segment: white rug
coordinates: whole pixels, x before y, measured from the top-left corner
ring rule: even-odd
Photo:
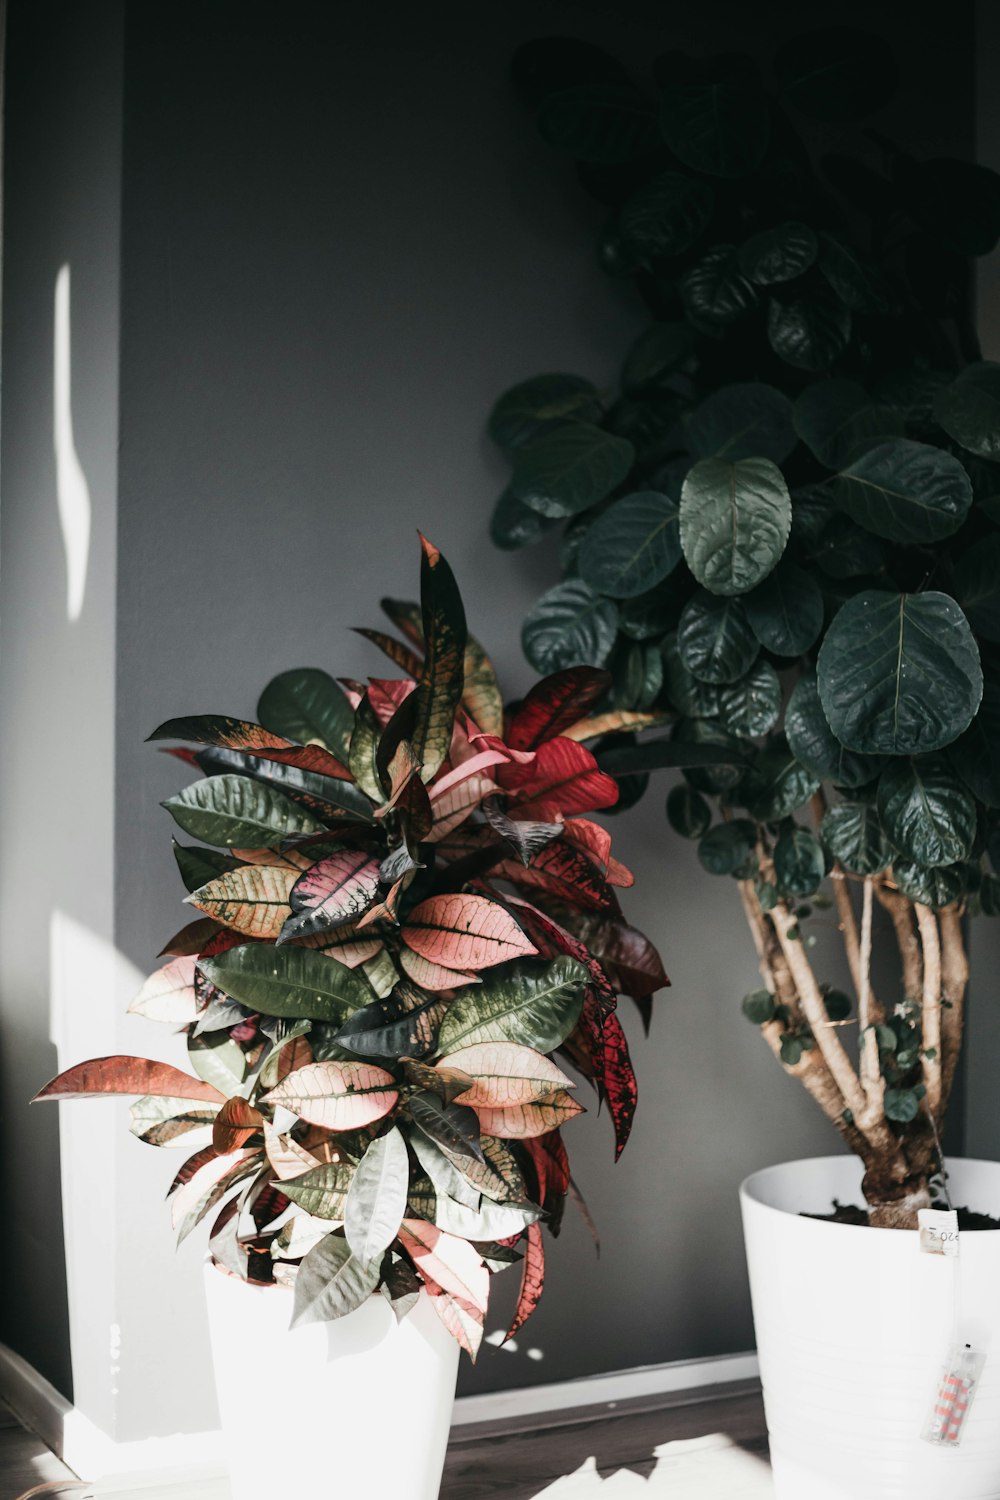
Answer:
[[[620,1470],[603,1478],[597,1471],[595,1459],[591,1457],[577,1470],[539,1491],[534,1500],[662,1500],[749,1500],[773,1500],[774,1493],[769,1466],[764,1461],[744,1451],[724,1434],[712,1434],[704,1437],[664,1443],[655,1449],[656,1467],[647,1479],[629,1470]]]

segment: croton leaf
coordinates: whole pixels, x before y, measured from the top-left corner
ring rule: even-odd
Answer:
[[[841,607],[829,627],[818,657],[818,683],[821,702],[832,731],[847,748],[862,752],[907,755],[937,750],[958,738],[974,717],[982,696],[983,680],[978,651],[967,620],[954,600],[936,591],[914,594],[869,590],[856,595]]]
[[[837,501],[852,518],[868,530],[893,542],[922,543],[940,540],[960,528],[973,502],[972,487],[963,465],[951,455],[930,445],[899,437],[866,452],[832,482]]]
[[[522,1277],[515,1311],[504,1341],[509,1341],[524,1325],[539,1303],[544,1285],[544,1244],[540,1226],[534,1223],[527,1228],[525,1254],[522,1266]]]
[[[507,812],[513,817],[546,822],[614,805],[618,801],[619,789],[614,780],[600,769],[592,753],[576,741],[561,736],[539,745],[534,761],[526,765],[513,762],[496,769],[497,782],[507,795]]]
[[[418,1128],[409,1133],[409,1142],[417,1159],[429,1178],[439,1201],[442,1196],[448,1196],[461,1205],[478,1212],[481,1201],[481,1193],[469,1180],[447,1153]]]
[[[293,913],[279,930],[281,943],[349,925],[364,914],[375,901],[379,884],[379,861],[363,849],[345,849],[317,863],[290,884],[287,901]]]
[[[259,1171],[261,1158],[257,1151],[240,1152],[234,1161],[232,1156],[217,1157],[203,1168],[172,1197],[171,1204],[171,1221],[177,1232],[177,1244],[181,1244],[206,1215],[221,1201],[230,1190]]]
[[[437,992],[449,990],[462,986],[481,983],[481,977],[471,970],[456,970],[431,961],[412,950],[404,946],[398,955],[400,965],[407,976],[417,985],[424,989]]]
[[[147,737],[148,741],[174,739],[232,749],[287,748],[290,741],[283,736],[272,733],[258,724],[236,718],[214,715],[204,715],[176,718],[162,723]]]
[[[317,742],[342,761],[346,761],[353,725],[353,712],[340,686],[324,671],[313,668],[297,668],[279,674],[264,688],[257,710],[261,723],[273,732],[305,745]]]
[[[415,753],[422,766],[421,777],[425,783],[431,780],[447,757],[451,741],[455,712],[464,692],[467,633],[465,615],[459,590],[449,565],[437,548],[421,535],[421,597],[425,661],[415,694],[415,722],[411,738]]]
[[[489,436],[502,449],[519,449],[539,436],[552,424],[570,421],[596,421],[600,415],[600,400],[596,389],[590,381],[572,374],[553,373],[532,377],[507,390],[494,405],[488,421]]]
[[[353,1011],[371,1002],[372,991],[364,976],[340,963],[330,955],[306,948],[290,947],[275,948],[265,944],[250,944],[232,948],[211,958],[202,957],[199,962],[200,971],[222,991],[249,1009],[264,1015],[343,1023]]]
[[[209,844],[233,848],[261,848],[297,834],[319,832],[322,825],[300,806],[268,785],[242,775],[224,774],[195,783],[162,804],[187,833]]]
[[[610,673],[588,666],[579,666],[556,672],[534,684],[513,714],[506,739],[511,750],[532,751],[544,742],[561,735],[606,694],[611,685]]]
[[[430,1295],[430,1306],[445,1328],[475,1364],[484,1333],[485,1313],[464,1298],[456,1296],[434,1284],[425,1277],[426,1288]]]
[[[507,880],[519,888],[544,892],[550,896],[581,908],[617,913],[618,903],[610,884],[584,853],[563,838],[553,841],[533,855],[527,865],[511,860],[499,860],[492,869],[495,878]]]
[[[465,650],[462,707],[481,732],[501,735],[503,731],[503,702],[494,665],[481,644],[473,636],[468,636]]]
[[[754,284],[766,286],[792,280],[801,275],[814,263],[819,248],[816,233],[806,224],[793,220],[787,220],[773,227],[759,231],[746,240],[739,250],[739,262],[742,273]]]
[[[934,405],[934,418],[948,435],[964,449],[988,460],[1000,460],[1000,363],[978,362],[967,366],[950,384],[938,392]]]
[[[545,1097],[557,1090],[573,1089],[574,1085],[550,1059],[529,1047],[514,1042],[482,1042],[464,1047],[441,1058],[440,1066],[457,1069],[469,1075],[473,1081],[471,1087],[458,1096],[459,1102],[478,1110],[480,1106],[496,1107]]]
[[[784,550],[791,524],[791,499],[781,472],[769,459],[749,458],[733,462],[706,458],[693,466],[683,484],[680,509],[680,539],[688,565],[701,584],[715,595],[729,596],[746,593],[760,583],[773,568]]]
[[[497,902],[469,893],[454,892],[429,898],[411,910],[402,929],[403,940],[410,949],[429,961],[457,971],[482,969],[536,951],[513,919]]]
[[[661,131],[667,144],[682,163],[696,171],[726,178],[745,177],[761,164],[769,141],[771,124],[769,104],[762,90],[751,82],[726,78],[713,81],[682,82],[670,81],[661,92],[659,117]]]
[[[582,579],[572,578],[552,587],[537,600],[525,618],[522,629],[522,646],[528,660],[538,672],[551,673],[583,664],[599,668],[605,664],[614,646],[618,627],[618,610],[614,601],[598,595]]]
[[[201,1100],[213,1104],[222,1104],[227,1096],[208,1083],[193,1077],[170,1065],[148,1059],[121,1055],[112,1055],[81,1063],[57,1075],[36,1094],[34,1100],[97,1097],[117,1095],[144,1095]]]
[[[562,957],[550,961],[518,962],[501,975],[491,976],[474,993],[459,993],[447,1010],[438,1033],[438,1047],[444,1055],[484,1042],[516,1042],[542,1053],[554,1051],[570,1033],[578,1021],[588,977],[587,969],[574,958]]]
[[[279,750],[262,752],[235,750],[208,746],[196,753],[193,761],[206,776],[216,777],[226,773],[243,775],[271,786],[324,822],[340,821],[348,817],[363,818],[370,816],[369,804],[350,782],[350,773],[337,762],[332,763],[345,774],[337,776],[302,769],[282,756]],[[296,759],[318,760],[327,757],[327,752],[318,746],[292,748]]]
[[[188,901],[224,926],[245,935],[260,939],[276,939],[289,914],[289,900],[291,891],[299,877],[298,870],[284,865],[266,865],[246,864],[218,877],[189,896]]]
[[[145,1096],[136,1100],[130,1107],[130,1132],[145,1143],[160,1147],[182,1145],[184,1135],[211,1125],[215,1117],[215,1107],[198,1107],[194,1101],[171,1097]]]
[[[562,833],[564,824],[559,823],[512,819],[507,816],[496,799],[489,798],[481,805],[484,815],[490,827],[506,841],[526,866],[534,855]]]
[[[632,443],[590,423],[573,423],[559,426],[517,451],[511,485],[513,495],[543,516],[565,517],[577,514],[604,499],[624,481],[636,458]]]
[[[623,497],[602,515],[588,531],[580,551],[579,563],[580,575],[596,592],[615,598],[630,598],[645,593],[666,578],[681,560],[678,504],[672,497],[653,490],[641,490]]]
[[[730,462],[762,457],[776,464],[784,462],[795,448],[797,439],[792,420],[792,407],[788,397],[774,387],[761,382],[745,382],[722,387],[707,398],[685,420],[688,444],[697,458],[714,458]]]
[[[425,1221],[407,1217],[400,1226],[399,1240],[423,1277],[457,1297],[462,1298],[485,1314],[489,1292],[489,1275],[479,1255],[470,1243],[443,1232]]]
[[[423,658],[409,647],[384,632],[364,627],[354,627],[355,632],[375,645],[404,672],[414,679],[419,677]]]
[[[491,1242],[507,1242],[523,1233],[527,1226],[540,1218],[542,1212],[538,1206],[526,1203],[497,1203],[489,1199],[481,1199],[478,1209],[473,1210],[440,1191],[436,1199],[434,1221],[441,1229],[473,1242],[486,1257],[485,1246]]]
[[[409,1179],[409,1160],[405,1141],[398,1128],[394,1127],[370,1143],[355,1171],[346,1200],[344,1216],[345,1237],[353,1253],[361,1263],[367,1264],[380,1255],[395,1239],[406,1210]]]
[[[891,842],[905,859],[928,867],[954,864],[968,857],[976,834],[977,818],[975,801],[951,773],[942,757],[933,756],[914,760],[900,759],[890,762],[881,776],[878,791],[878,812],[880,821]]]
[[[292,1201],[313,1217],[324,1220],[343,1221],[346,1203],[354,1171],[353,1164],[332,1160],[304,1171],[300,1162],[296,1174],[282,1179],[283,1190]]]
[[[352,925],[331,932],[318,934],[313,937],[298,940],[304,947],[326,954],[353,969],[376,957],[382,950],[382,940],[376,936],[369,936]]]
[[[397,1058],[425,1056],[434,1046],[437,1027],[448,1005],[435,994],[428,995],[421,989],[405,980],[400,980],[389,996],[376,1000],[354,1012],[337,1033],[337,1039],[346,1050],[367,1057]],[[450,972],[451,985],[458,977]]]
[[[473,1159],[480,1162],[484,1160],[480,1139],[480,1127],[476,1113],[470,1107],[442,1098],[433,1090],[421,1090],[410,1095],[406,1108],[413,1122],[431,1141],[445,1149],[454,1157]]]
[[[175,958],[195,956],[202,951],[208,942],[220,932],[220,925],[210,918],[197,918],[180,929],[163,947],[158,956]]]
[[[295,1280],[292,1329],[313,1322],[329,1321],[344,1316],[362,1305],[375,1290],[379,1280],[380,1266],[378,1259],[366,1264],[352,1253],[346,1240],[330,1233],[303,1257]]]
[[[212,1141],[215,1151],[220,1155],[227,1155],[242,1148],[263,1125],[263,1117],[244,1097],[237,1095],[227,1099],[214,1119]]]
[[[566,1091],[556,1091],[543,1099],[496,1107],[480,1106],[477,1111],[482,1129],[486,1132],[502,1139],[523,1139],[544,1134],[559,1127],[571,1118],[585,1112],[584,1107],[577,1103]]]
[[[311,1064],[292,1073],[264,1097],[263,1103],[283,1105],[309,1122],[336,1131],[357,1129],[382,1117],[393,1107],[399,1097],[397,1088],[391,1074],[369,1063],[328,1061]]]
[[[146,981],[128,1009],[130,1013],[143,1015],[148,1019],[183,1025],[188,1024],[196,1018],[198,1006],[194,986],[195,956],[189,955],[174,959],[154,972]]]
[[[216,849],[182,845],[177,840],[172,840],[173,851],[181,877],[188,892],[192,892],[214,879],[217,875],[236,868],[241,861]]]
[[[374,802],[382,802],[383,790],[376,763],[376,757],[381,731],[380,721],[366,692],[358,704],[354,714],[354,722],[348,752],[348,761],[351,773],[358,787]]]

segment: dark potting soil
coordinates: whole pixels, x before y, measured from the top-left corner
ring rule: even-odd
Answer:
[[[826,1222],[834,1222],[867,1227],[868,1223],[868,1215],[867,1210],[856,1205],[843,1204],[834,1198],[832,1212],[825,1214],[814,1214],[804,1213],[799,1216],[807,1217]],[[1000,1219],[959,1206],[957,1210],[959,1231],[990,1230],[1000,1229]]]

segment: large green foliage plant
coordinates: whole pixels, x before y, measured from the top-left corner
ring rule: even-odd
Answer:
[[[609,391],[571,372],[533,374],[497,400],[488,428],[512,469],[490,525],[497,546],[519,548],[562,525],[562,578],[539,599],[523,624],[524,651],[540,671],[584,663],[611,671],[609,703],[635,731],[662,725],[660,734],[594,741],[600,764],[621,778],[624,802],[640,795],[650,769],[683,767],[665,808],[674,831],[696,841],[704,869],[736,880],[765,983],[742,1004],[785,1070],[803,1083],[865,1165],[865,1191],[874,1224],[909,1227],[941,1165],[937,1144],[960,1050],[967,975],[965,914],[1000,910],[995,846],[1000,796],[1000,366],[981,360],[972,309],[972,259],[992,251],[1000,234],[1000,178],[984,167],[953,159],[918,160],[866,122],[891,100],[897,68],[882,39],[838,26],[784,42],[766,73],[747,57],[661,55],[643,88],[608,54],[570,38],[531,42],[515,56],[514,78],[548,145],[575,159],[581,184],[606,211],[596,251],[608,275],[631,283],[646,320]],[[830,989],[813,970],[809,917],[823,904],[835,907],[855,994]],[[870,978],[873,931],[895,932],[903,976],[897,996],[876,995]],[[836,125],[838,153],[822,155],[815,141]]]

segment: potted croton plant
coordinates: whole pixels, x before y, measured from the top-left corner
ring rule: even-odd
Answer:
[[[167,1195],[180,1240],[205,1219],[210,1225],[206,1284],[219,1394],[236,1500],[282,1492],[432,1499],[440,1482],[460,1345],[474,1358],[483,1335],[491,1275],[519,1263],[520,1291],[508,1338],[535,1308],[544,1286],[544,1228],[556,1235],[572,1179],[560,1128],[583,1110],[568,1065],[607,1103],[619,1155],[630,1133],[638,1092],[616,1003],[622,992],[643,1009],[666,978],[652,944],[624,921],[617,892],[632,883],[604,828],[584,815],[615,803],[619,788],[581,742],[617,718],[591,715],[610,679],[586,666],[548,676],[506,715],[489,657],[468,633],[460,594],[445,558],[423,539],[420,606],[384,601],[406,641],[365,629],[403,675],[343,686],[313,668],[282,673],[262,693],[256,723],[214,715],[169,720],[152,735],[204,776],[164,804],[190,842],[173,846],[196,918],[164,947],[166,958],[130,1008],[183,1031],[190,1071],[138,1057],[103,1057],[71,1067],[40,1091],[39,1099],[134,1094],[132,1133],[154,1146],[192,1146]],[[263,1427],[254,1383],[281,1379],[284,1396]]]
[[[784,1072],[807,1088],[852,1155],[776,1167],[745,1183],[742,1202],[777,1489],[783,1497],[1000,1495],[1000,1354],[978,1374],[978,1353],[1000,1338],[1000,1165],[942,1160],[940,1137],[963,1041],[968,916],[1000,909],[1000,366],[982,361],[971,308],[972,258],[992,251],[1000,234],[1000,177],[980,166],[949,159],[919,160],[872,127],[849,153],[849,127],[889,102],[897,69],[884,40],[839,26],[785,41],[768,70],[734,54],[699,60],[666,50],[643,87],[600,50],[571,39],[533,42],[518,52],[513,73],[547,143],[576,158],[581,185],[603,206],[598,252],[608,274],[631,282],[645,322],[609,391],[574,373],[533,375],[498,399],[489,426],[512,471],[490,523],[495,543],[512,550],[563,523],[562,574],[524,621],[524,650],[537,669],[604,666],[614,677],[608,705],[655,735],[596,744],[598,763],[621,778],[624,804],[642,794],[650,769],[684,768],[665,805],[672,830],[695,841],[705,872],[733,879],[764,981],[741,1005]],[[918,1214],[950,1203],[959,1209],[959,1260],[920,1252]],[[812,949],[830,910],[844,946],[843,977],[820,972]],[[898,950],[897,979],[872,983],[872,950]],[[820,156],[812,130],[836,128],[838,153]],[[949,1220],[931,1248],[955,1248]]]

